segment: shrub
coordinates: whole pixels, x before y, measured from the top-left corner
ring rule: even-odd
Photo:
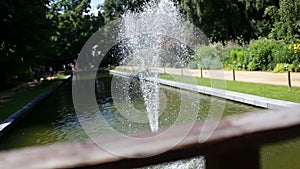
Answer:
[[[273,40],[275,39],[259,38],[261,39],[251,41],[249,45],[250,56],[255,64],[257,65],[257,70],[273,70],[277,67],[277,63],[283,63],[292,64],[297,58],[293,51],[288,48],[289,45],[283,41]],[[295,66],[292,66],[293,70],[294,70]]]
[[[296,72],[299,72],[300,70],[300,63],[296,60],[294,60],[292,64],[293,64],[294,68],[295,73]]]
[[[274,56],[274,61],[277,63],[286,63],[291,64],[295,59],[296,61],[295,55],[294,57],[294,52],[292,50],[288,49],[288,44],[284,43],[285,42],[278,41],[278,43],[276,44],[272,50],[273,58]]]
[[[248,66],[247,64],[247,69],[251,71],[253,71],[257,69],[257,67],[254,62],[250,61],[252,62],[249,62]]]
[[[293,64],[289,64],[288,67],[288,71],[293,72],[295,71],[295,66]]]
[[[196,51],[194,56],[192,58],[190,62],[198,62],[198,68],[202,68],[206,69],[213,68],[224,68],[219,66],[221,65],[217,65],[214,63],[219,63],[218,60],[220,59],[219,52],[213,48],[209,46],[202,46]]]
[[[256,66],[255,70],[265,70],[263,71],[270,69],[270,68],[269,64],[274,61],[272,54],[272,51],[276,42],[275,40],[271,40],[266,38],[260,38],[262,39],[255,40],[250,42],[249,47],[249,54],[252,59],[253,62]]]
[[[198,69],[198,62],[193,61],[188,64],[188,68],[193,69]]]
[[[285,64],[281,63],[277,63],[279,64],[276,64],[276,66],[273,71],[273,72],[278,73],[286,71],[285,70]]]
[[[277,64],[282,63],[290,64],[289,69],[292,71],[300,71],[299,62],[300,52],[296,53],[291,49],[289,49],[290,43],[286,42],[273,39],[261,38],[257,40],[252,40],[247,48],[230,41],[224,46],[220,43],[211,44],[211,47],[207,46],[203,46],[197,50],[193,60],[194,61],[198,60],[203,65],[200,67],[206,68],[210,67],[211,64],[214,63],[215,59],[220,58],[221,62],[229,69],[242,69],[253,70],[273,71],[278,69]],[[291,42],[292,43],[296,42]]]
[[[230,55],[229,64],[227,65],[232,65],[232,68],[237,69],[241,69],[245,68],[245,67],[248,63],[248,51],[245,50],[247,49],[242,48],[238,50],[236,49],[231,50]]]
[[[34,73],[30,67],[28,70],[21,73],[20,73],[18,77],[20,77],[18,79],[23,82],[25,82],[32,81],[34,78]]]
[[[278,63],[274,69],[275,70],[272,72],[278,73],[287,71],[286,70],[285,65],[287,64],[279,63]],[[292,72],[295,71],[295,67],[296,69],[295,65],[291,64],[288,64],[288,71]]]

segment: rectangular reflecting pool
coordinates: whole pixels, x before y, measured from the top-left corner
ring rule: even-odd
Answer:
[[[117,133],[128,134],[148,132],[150,131],[149,121],[147,119],[147,108],[144,103],[144,99],[141,94],[138,88],[132,87],[126,102],[120,95],[120,99],[116,99],[117,95],[113,91],[113,77],[110,75],[102,75],[95,82],[96,89],[95,92],[99,111],[93,112],[76,113],[74,109],[72,94],[72,87],[71,83],[67,83],[54,94],[38,106],[27,116],[23,119],[7,134],[2,137],[0,141],[0,150],[4,150],[24,147],[46,145],[87,140],[89,136],[103,138],[111,134],[111,129],[115,130]],[[223,110],[222,116],[255,111],[260,109],[260,108],[199,94],[161,85],[159,89],[159,115],[158,122],[159,128],[167,128],[174,124],[177,125],[193,122],[195,120],[200,121],[213,118],[210,113],[215,110]],[[297,168],[300,164],[297,157],[300,157],[300,141],[294,140],[285,144],[283,143],[264,147],[261,152],[262,164],[264,169],[283,168],[283,166],[291,166],[293,168]],[[181,162],[164,164],[150,167],[151,168],[179,168],[204,168],[203,157],[198,157],[187,160],[181,160]],[[91,130],[87,131],[82,128],[82,122],[86,122]],[[184,117],[180,117],[180,113],[184,113]],[[198,110],[196,114],[191,111]],[[117,79],[123,77],[114,77]],[[288,164],[284,165],[281,162]],[[101,116],[103,118],[96,118]]]

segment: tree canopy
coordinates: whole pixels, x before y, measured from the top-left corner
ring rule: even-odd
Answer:
[[[25,75],[29,68],[30,64],[40,62],[40,60],[46,58],[48,54],[48,48],[50,44],[50,39],[48,38],[50,35],[52,30],[50,21],[46,19],[46,15],[48,11],[47,4],[49,4],[49,0],[42,0],[38,1],[34,0],[25,0],[27,1],[19,0],[12,1],[4,0],[0,0],[0,23],[2,30],[0,33],[0,79],[1,83],[0,87],[5,86],[10,83],[16,79],[22,79]]]
[[[90,7],[90,0],[60,0],[52,3],[49,12],[47,16],[51,21],[54,32],[51,37],[52,45],[56,58],[53,60],[60,60],[62,63],[76,58],[82,47],[89,37],[104,24],[104,19],[101,13],[98,14],[98,16],[88,15]]]
[[[251,39],[261,37],[271,36],[275,38],[283,39],[287,37],[299,37],[299,32],[300,12],[299,1],[285,0],[220,0],[172,0],[177,3],[181,11],[191,22],[202,30],[213,41],[222,41],[233,40],[239,38],[249,42]],[[139,0],[132,1],[130,0],[106,0],[104,4],[104,14],[107,21],[119,18],[123,14],[125,10],[138,10],[143,5],[145,1]]]
[[[82,47],[89,37],[102,26],[110,21],[120,18],[126,10],[137,11],[149,0],[105,0],[104,4],[99,6],[100,8],[97,16],[91,13],[90,0],[0,0],[0,23],[2,30],[0,33],[0,86],[1,88],[13,85],[18,82],[32,76],[34,68],[43,65],[59,65],[70,61],[76,58]],[[299,39],[300,33],[300,1],[290,0],[184,0],[173,0],[179,8],[183,15],[206,34],[212,42],[223,42],[240,39],[244,42],[250,42],[251,39],[256,39],[260,37],[265,37],[286,42],[295,42]]]
[[[104,24],[104,18],[100,12],[97,17],[90,13],[90,0],[13,0],[0,0],[0,22],[2,29],[0,33],[0,74],[1,88],[9,87],[32,76],[34,69],[42,65],[46,66],[62,64],[68,61],[75,59],[81,48],[89,37]]]

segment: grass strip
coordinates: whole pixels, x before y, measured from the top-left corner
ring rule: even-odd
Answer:
[[[21,108],[31,101],[37,97],[41,94],[56,86],[61,80],[62,79],[55,79],[57,80],[45,81],[40,85],[21,93],[14,97],[9,101],[0,105],[0,122],[4,120]]]
[[[264,84],[260,84],[244,82],[232,81],[226,81],[226,90],[234,91],[242,93],[250,94],[263,97],[270,98],[287,101],[300,103],[300,88],[296,87],[289,88],[284,86],[279,86]],[[162,74],[161,73],[160,78],[164,79],[189,83],[189,82],[190,81],[186,79],[196,78],[197,82],[198,85],[211,87],[212,82],[213,83],[220,84],[223,82],[221,80],[217,80],[213,79],[196,77],[184,77],[176,75]]]

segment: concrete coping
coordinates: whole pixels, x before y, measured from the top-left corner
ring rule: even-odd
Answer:
[[[300,104],[292,102],[285,101],[268,98],[247,94],[231,91],[220,89],[210,87],[202,86],[191,84],[167,80],[159,78],[158,80],[160,84],[172,87],[178,88],[203,94],[221,98],[232,101],[250,105],[262,108],[270,109],[289,108],[293,107],[300,106]],[[129,73],[112,70],[110,70],[110,73],[115,75],[127,77],[131,75]]]

